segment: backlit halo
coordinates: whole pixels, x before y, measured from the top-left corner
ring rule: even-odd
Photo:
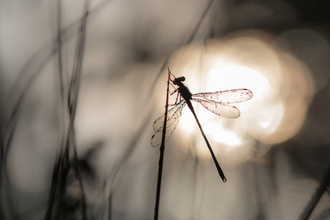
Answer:
[[[229,119],[217,116],[196,103],[194,106],[198,117],[217,157],[223,162],[230,163],[235,163],[246,160],[254,153],[255,142],[258,141],[269,145],[282,142],[290,138],[298,132],[305,118],[307,107],[313,91],[312,80],[307,69],[296,59],[288,54],[278,51],[272,45],[271,37],[260,32],[242,32],[220,40],[210,40],[206,42],[196,42],[179,50],[172,56],[168,65],[173,73],[178,77],[182,75],[186,77],[185,83],[192,93],[217,91],[222,90],[244,88],[250,89],[255,94],[251,100],[233,105],[240,109],[241,115],[238,119]],[[179,138],[180,146],[190,150],[194,145],[198,155],[209,157],[209,152],[199,131],[194,118],[188,108],[184,108],[175,136]]]

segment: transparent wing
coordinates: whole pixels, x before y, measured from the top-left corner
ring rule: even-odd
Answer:
[[[193,98],[203,98],[207,100],[225,104],[230,104],[243,102],[248,100],[252,98],[253,96],[253,92],[248,89],[233,89],[231,90],[226,90],[222,91],[210,92],[197,93],[192,95]]]
[[[198,102],[202,105],[208,110],[217,115],[228,118],[237,118],[240,116],[240,112],[238,108],[234,106],[228,105],[222,103],[209,101],[208,100],[198,99],[193,98],[192,100]]]
[[[168,111],[166,127],[166,138],[168,138],[174,131],[177,126],[178,122],[179,123],[183,108],[184,108],[186,104],[185,100],[180,100],[182,101]],[[153,125],[153,129],[155,132],[153,136],[152,135],[151,140],[150,142],[153,147],[157,147],[160,146],[162,137],[163,126],[164,122],[164,115],[162,115],[155,121]]]

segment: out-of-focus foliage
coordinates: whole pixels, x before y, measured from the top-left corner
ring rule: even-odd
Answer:
[[[330,32],[329,3],[325,1],[209,1],[196,0],[168,1],[127,0],[121,1],[90,1],[87,15],[83,17],[84,1],[1,0],[0,5],[0,116],[1,128],[0,219],[44,219],[52,206],[61,213],[52,212],[50,219],[82,219],[84,207],[89,219],[150,219],[153,215],[159,150],[150,146],[153,120],[164,112],[166,75],[160,71],[165,61],[176,76],[185,75],[192,92],[238,88],[250,88],[256,94],[251,101],[237,106],[241,111],[241,118],[236,121],[206,115],[197,107],[198,114],[226,175],[228,182],[223,184],[208,154],[189,112],[184,111],[178,128],[166,145],[159,219],[291,219],[306,219],[312,209],[311,219],[329,219],[329,195],[324,192],[329,181],[330,103],[329,80],[330,66]],[[69,112],[72,76],[77,42],[83,46],[81,73],[78,86],[76,116]],[[87,19],[85,40],[79,42],[81,22],[82,17]],[[70,146],[75,146],[76,152],[71,148],[66,161],[62,148],[69,139]],[[51,194],[55,182],[58,184],[52,199]],[[70,128],[70,122],[74,117],[74,126]]]

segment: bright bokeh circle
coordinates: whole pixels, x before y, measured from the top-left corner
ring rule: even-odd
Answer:
[[[294,57],[289,54],[279,50],[275,46],[272,37],[261,32],[241,32],[220,40],[212,40],[195,42],[179,50],[172,56],[168,65],[174,75],[187,77],[185,83],[192,93],[206,92],[240,88],[246,88],[251,90],[254,96],[251,100],[233,105],[240,109],[242,115],[237,119],[229,119],[218,116],[208,111],[197,103],[194,106],[198,117],[217,157],[224,163],[238,163],[251,157],[255,152],[256,142],[261,142],[268,146],[286,141],[298,132],[305,119],[307,108],[313,93],[313,81],[306,67]],[[195,149],[199,156],[209,158],[209,152],[199,131],[194,118],[188,108],[184,108],[178,127],[174,134],[180,146],[187,150]]]

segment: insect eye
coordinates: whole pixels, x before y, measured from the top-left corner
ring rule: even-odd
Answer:
[[[183,81],[181,82],[185,81],[185,77],[183,75],[181,78],[180,76],[180,81]]]

